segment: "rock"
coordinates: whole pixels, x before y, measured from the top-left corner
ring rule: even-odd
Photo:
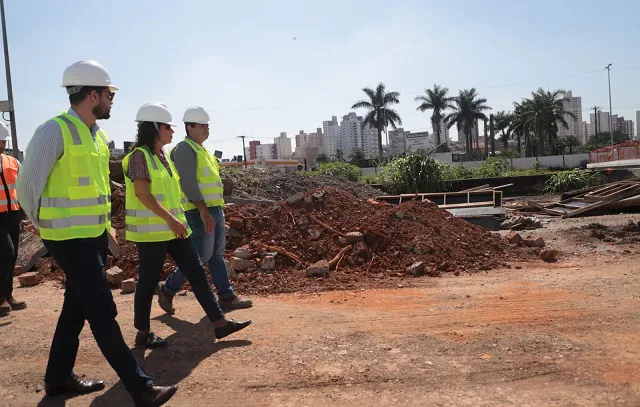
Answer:
[[[412,252],[417,255],[421,255],[422,253],[422,251],[420,247],[416,246],[415,246],[411,248]]]
[[[450,265],[448,262],[443,262],[437,266],[437,270],[447,271],[451,266]]]
[[[324,190],[319,190],[321,191],[317,191],[312,195],[312,199],[317,202],[322,202],[326,193]]]
[[[248,245],[245,245],[238,248],[233,252],[233,256],[234,256],[241,259],[249,259],[255,256],[254,255],[254,254]]]
[[[557,260],[557,253],[555,250],[545,249],[540,251],[540,257],[543,261],[548,262],[553,262]]]
[[[406,218],[406,213],[401,211],[396,211],[394,215],[399,219],[401,219],[401,220]]]
[[[35,272],[27,272],[29,273],[25,273],[18,277],[18,280],[21,286],[25,287],[29,287],[37,285],[42,282],[42,277],[39,273]]]
[[[508,233],[506,237],[511,244],[520,244],[523,240],[523,239],[519,233],[512,231]]]
[[[14,274],[13,272],[14,277],[17,277],[23,274],[24,272],[24,270],[22,266],[16,265],[14,268]]]
[[[423,262],[415,262],[406,269],[407,274],[411,275],[415,277],[424,275],[425,273],[425,266]]]
[[[119,244],[117,243],[116,236],[116,230],[113,228],[111,228],[108,237],[108,249],[111,255],[117,260],[119,260],[121,256],[121,252]]]
[[[136,288],[136,282],[135,280],[131,278],[132,279],[127,279],[121,282],[121,294],[130,294],[135,292]]]
[[[233,228],[230,228],[229,232],[229,236],[232,238],[239,238],[243,236],[241,231],[237,229]]]
[[[275,261],[275,256],[265,256],[260,264],[260,268],[263,270],[272,270],[274,269],[276,264]]]
[[[233,180],[229,178],[223,178],[221,179],[223,186],[223,196],[231,196],[233,191]]]
[[[303,192],[299,192],[287,198],[286,201],[288,205],[294,205],[304,199],[305,195],[305,193]]]
[[[26,272],[33,269],[37,260],[49,253],[42,243],[40,236],[27,232],[20,233],[18,252],[18,256],[16,264],[22,267],[23,271]]]
[[[43,390],[43,386],[39,383],[35,385],[35,391],[38,393],[42,391]]]
[[[235,271],[231,266],[229,261],[225,259],[225,264],[229,278],[234,278],[235,276]]]
[[[302,263],[298,262],[297,262],[295,266],[296,270],[302,270],[304,267]]]
[[[231,257],[230,260],[230,264],[233,269],[237,271],[244,271],[255,267],[256,264],[252,260],[235,257]]]
[[[307,277],[324,277],[328,275],[329,271],[329,263],[325,260],[321,260],[307,267],[306,272]]]
[[[363,242],[359,242],[357,243],[356,243],[353,249],[353,254],[361,258],[368,258],[368,249],[365,243]]]
[[[122,161],[118,160],[110,160],[109,163],[109,172],[110,170],[109,176],[111,180],[115,182],[120,183],[124,182],[124,174],[122,165]]]
[[[231,217],[229,221],[229,225],[232,229],[236,229],[240,230],[244,229],[245,225],[245,221],[243,218],[235,217]]]
[[[312,240],[316,240],[317,239],[321,236],[322,232],[322,230],[317,228],[310,228],[308,231],[309,235]]]
[[[115,286],[120,286],[125,277],[125,274],[123,270],[116,266],[111,268],[106,271],[106,275],[107,281],[111,284]]]
[[[524,240],[524,244],[529,247],[536,247],[541,248],[545,246],[545,242],[543,238],[539,237],[541,238],[533,239],[526,239]]]
[[[48,264],[46,264],[46,265],[36,271],[38,272],[43,276],[47,276],[51,274],[52,270],[52,266]]]
[[[346,245],[347,243],[347,239],[341,236],[338,237],[338,242],[342,245]]]
[[[351,244],[353,245],[359,242],[363,242],[364,240],[364,235],[360,232],[350,232],[345,235],[345,237],[347,244]]]
[[[309,206],[313,204],[313,201],[311,197],[304,197],[304,201],[305,205]]]
[[[522,266],[517,266],[519,265],[515,266],[515,269],[519,270],[522,269]]]

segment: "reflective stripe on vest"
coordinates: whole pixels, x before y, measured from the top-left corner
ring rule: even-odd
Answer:
[[[128,167],[131,156],[137,151],[141,151],[144,155],[150,179],[149,187],[151,194],[155,197],[159,204],[185,225],[189,234],[191,233],[187,223],[182,203],[178,174],[170,161],[169,163],[173,176],[169,176],[169,173],[156,155],[151,153],[145,148],[137,148],[123,159],[123,169],[125,173],[126,193],[125,205],[126,239],[135,242],[150,242],[167,241],[175,239],[175,235],[165,220],[158,216],[145,206],[135,194],[135,187],[128,175]]]
[[[64,145],[63,155],[56,163],[49,176],[40,200],[39,218],[40,234],[43,239],[59,241],[81,238],[91,238],[99,236],[110,229],[111,209],[111,195],[109,175],[109,153],[106,136],[102,130],[98,130],[94,137],[88,127],[79,119],[66,113],[64,113],[52,119],[60,126]]]
[[[3,182],[0,180],[0,213],[8,212],[9,210],[18,211],[20,208],[17,195],[16,185],[19,169],[18,161],[13,157],[4,154],[0,154],[0,165],[2,165],[2,175],[6,184],[6,190]]]

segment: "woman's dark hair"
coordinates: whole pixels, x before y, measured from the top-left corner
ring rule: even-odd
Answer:
[[[138,129],[136,137],[136,142],[134,148],[142,147],[146,147],[149,151],[154,152],[156,143],[159,138],[159,131],[155,128],[155,123],[151,122],[138,122]]]

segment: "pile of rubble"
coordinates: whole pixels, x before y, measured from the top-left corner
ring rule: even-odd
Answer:
[[[515,241],[511,246],[507,239],[457,218],[431,203],[412,201],[398,205],[378,202],[371,199],[360,199],[341,189],[326,187],[307,193],[298,193],[279,203],[264,203],[226,206],[227,236],[226,256],[233,285],[241,293],[265,294],[289,292],[314,292],[327,290],[381,287],[396,287],[410,277],[437,276],[445,272],[459,274],[507,266],[506,261],[519,259],[525,256]],[[138,260],[135,244],[125,241],[124,220],[124,187],[115,183],[113,194],[112,243],[106,266],[108,279],[113,288],[122,287],[124,292],[131,292],[132,279],[137,279]],[[64,275],[50,258],[45,258],[46,276],[36,267],[36,273],[47,279],[63,281]],[[163,270],[163,279],[176,267],[168,257]],[[32,239],[27,232],[22,240]]]

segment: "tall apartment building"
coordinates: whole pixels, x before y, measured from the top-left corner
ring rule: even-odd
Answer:
[[[629,138],[633,138],[635,133],[634,132],[634,124],[632,120],[627,120],[623,117],[618,117],[614,115],[616,118],[614,124],[614,131],[618,131]]]
[[[395,156],[401,155],[401,154],[406,152],[406,140],[405,135],[409,132],[405,132],[403,128],[397,128],[399,129],[389,131],[389,151],[390,155]]]
[[[329,121],[323,121],[323,132],[325,136],[329,133],[329,128],[332,126],[340,125],[339,124],[336,116],[332,116],[332,119]]]
[[[597,119],[598,133],[610,132],[610,116],[609,112],[599,111]],[[596,129],[595,130],[596,120],[596,116],[593,112],[590,115],[590,130],[589,135],[595,135]]]
[[[292,147],[291,139],[288,137],[286,132],[282,132],[279,137],[274,138],[274,143],[276,147],[277,158],[286,159],[290,158],[293,152]]]
[[[256,159],[260,160],[261,159],[269,160],[278,158],[277,149],[276,144],[261,144],[256,146]]]
[[[340,145],[340,127],[336,119],[336,124],[333,124],[328,127],[325,136],[324,153],[329,157],[334,159],[337,155],[337,150]]]
[[[254,140],[249,142],[249,146],[248,148],[249,154],[247,155],[248,159],[252,159],[253,160],[257,158],[257,147],[262,143],[258,140]],[[245,153],[246,155],[246,150]]]
[[[564,93],[563,107],[565,111],[572,113],[575,117],[575,119],[569,115],[564,116],[569,128],[567,128],[562,125],[558,124],[558,137],[563,137],[574,136],[584,144],[587,140],[587,136],[583,129],[582,122],[582,106],[581,97],[574,97],[570,91]]]
[[[340,124],[340,146],[345,160],[352,153],[354,149],[362,149],[362,143],[361,132],[362,126],[363,118],[357,115],[353,111],[347,115],[344,116]]]

